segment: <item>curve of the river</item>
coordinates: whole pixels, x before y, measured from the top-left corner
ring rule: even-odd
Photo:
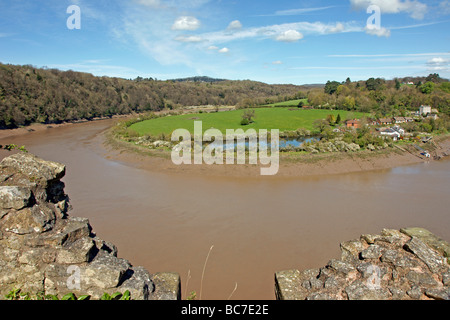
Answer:
[[[181,275],[183,299],[193,290],[205,300],[227,299],[236,287],[231,300],[263,300],[274,299],[274,272],[289,269],[319,268],[331,259],[340,257],[339,242],[357,238],[364,233],[378,233],[384,228],[396,228],[418,226],[426,228],[445,239],[450,239],[450,198],[448,193],[450,180],[450,161],[426,163],[387,170],[328,176],[269,179],[243,179],[183,176],[141,169],[132,164],[115,160],[103,143],[103,132],[113,123],[108,120],[72,125],[35,132],[0,140],[0,144],[13,143],[26,146],[30,152],[42,158],[67,164],[67,173],[64,181],[74,209],[69,214],[89,218],[98,237],[115,243],[119,250],[119,257],[127,259],[134,265],[144,266],[151,272],[177,272]],[[208,258],[201,289],[201,276],[210,247],[214,246]],[[9,152],[1,151],[0,158],[7,156]]]

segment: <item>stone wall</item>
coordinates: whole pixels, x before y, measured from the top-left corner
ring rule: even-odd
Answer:
[[[448,258],[450,254],[450,244],[423,228],[406,228],[399,230],[384,229],[380,235],[362,235],[360,239],[348,241],[340,244],[341,258],[331,260],[322,268],[301,271],[297,270],[280,271],[275,274],[275,290],[277,299],[282,300],[423,300],[431,299],[438,300],[450,300],[450,270]]]
[[[134,267],[128,261],[117,256],[117,248],[112,244],[97,237],[87,219],[68,216],[70,206],[68,197],[64,192],[64,183],[60,180],[65,174],[65,165],[40,159],[33,155],[24,153],[17,153],[0,161],[0,299],[14,289],[21,289],[21,292],[55,294],[61,297],[67,293],[73,293],[78,296],[88,294],[93,299],[98,299],[105,293],[110,293],[130,291],[132,300],[173,300],[180,299],[180,276],[175,273],[163,273],[151,274],[142,267]]]

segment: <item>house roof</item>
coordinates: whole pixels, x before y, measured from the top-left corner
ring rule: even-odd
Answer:
[[[396,135],[400,137],[400,133],[391,128],[386,128],[388,129],[382,130],[379,132],[382,134],[394,136],[392,135]]]

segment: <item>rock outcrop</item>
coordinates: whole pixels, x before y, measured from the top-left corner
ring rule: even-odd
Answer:
[[[0,161],[0,299],[15,288],[32,294],[41,293],[62,296],[68,293],[78,295],[90,295],[92,299],[98,299],[105,293],[112,294],[129,290],[133,300],[173,300],[180,299],[180,276],[175,273],[165,273],[151,274],[142,267],[134,267],[128,261],[117,256],[117,248],[112,244],[97,237],[87,219],[68,216],[70,206],[68,197],[64,192],[64,183],[60,180],[65,174],[65,165],[43,160],[31,154],[17,153]]]
[[[340,245],[341,253],[341,259],[332,259],[322,268],[302,271],[296,270],[281,271],[275,274],[275,290],[277,299],[282,300],[425,300],[429,299],[440,300],[450,300],[450,270],[448,258],[450,254],[450,244],[436,236],[427,230],[420,228],[406,228],[399,230],[384,229],[380,235],[362,235],[359,239],[345,242]]]

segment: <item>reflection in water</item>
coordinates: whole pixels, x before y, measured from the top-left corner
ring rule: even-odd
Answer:
[[[88,217],[99,237],[112,242],[119,248],[119,256],[128,259],[134,265],[142,265],[152,272],[172,271],[180,273],[182,280],[182,292],[199,291],[203,265],[210,247],[215,246],[209,257],[204,279],[202,298],[207,299],[226,299],[238,283],[233,299],[274,299],[274,271],[296,268],[300,269],[321,267],[332,258],[339,258],[339,242],[357,238],[364,233],[378,233],[384,228],[422,226],[446,239],[450,239],[450,224],[448,188],[450,177],[450,162],[446,161],[382,171],[318,177],[266,179],[260,177],[251,179],[192,177],[151,172],[108,159],[108,151],[103,148],[101,132],[111,124],[108,120],[59,128],[24,135],[7,142],[27,146],[29,151],[45,159],[61,162],[67,165],[66,188],[74,208],[70,215]],[[189,287],[185,288],[188,271],[191,275]],[[1,151],[0,158],[8,154]]]
[[[224,150],[232,149],[236,150],[238,148],[243,146],[247,150],[253,147],[264,147],[270,150],[271,148],[271,143],[266,140],[257,141],[256,143],[252,143],[248,138],[245,142],[224,143]],[[306,143],[315,142],[320,141],[320,137],[302,137],[304,138],[290,139],[281,139],[279,142],[279,147],[282,148],[290,147],[297,148],[301,146]]]

